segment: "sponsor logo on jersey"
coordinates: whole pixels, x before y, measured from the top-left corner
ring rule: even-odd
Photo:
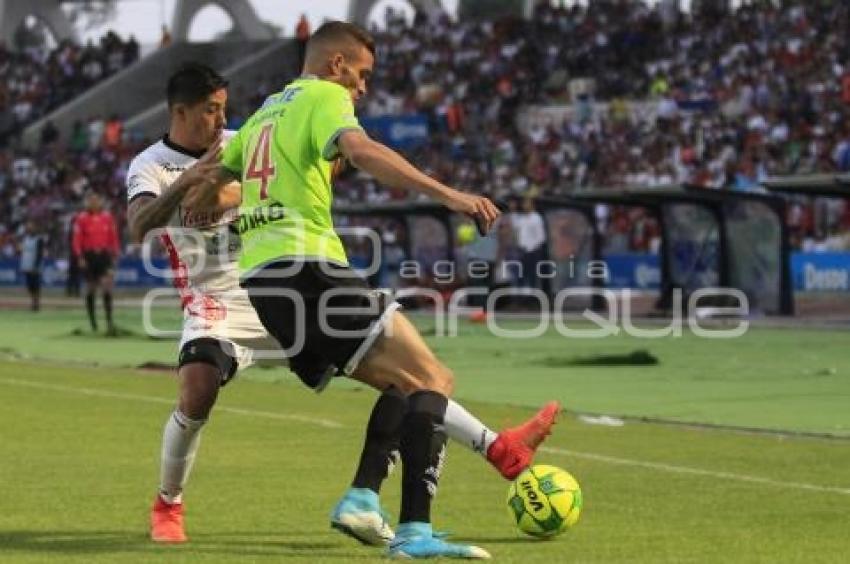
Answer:
[[[188,169],[189,167],[185,165],[177,165],[169,163],[162,163],[160,165],[165,172],[174,173],[181,173]]]
[[[185,208],[181,210],[181,226],[186,227],[200,228],[218,225],[231,222],[235,220],[238,212],[235,208],[223,211],[194,210]]]
[[[278,221],[284,219],[284,208],[282,204],[278,203],[274,203],[267,206],[254,208],[251,212],[241,213],[238,219],[238,230],[240,235],[248,231],[265,225],[271,222]]]

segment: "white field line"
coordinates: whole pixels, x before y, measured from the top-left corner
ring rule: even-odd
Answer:
[[[662,463],[615,457],[593,453],[543,446],[541,452],[578,458],[615,465],[643,468],[663,472],[701,476],[785,488],[845,495],[850,495],[850,488],[833,487],[799,482],[792,482],[742,474]],[[0,383],[17,386],[97,397],[173,405],[174,400],[162,397],[112,392],[88,388],[82,388],[7,378],[0,378]],[[332,420],[295,414],[285,414],[248,409],[217,406],[216,411],[268,419],[297,421],[329,428],[343,428],[341,424]]]
[[[693,475],[765,485],[777,487],[846,495],[850,495],[850,488],[845,488],[812,484],[800,482],[792,482],[742,474],[654,462],[615,457],[593,453],[569,450],[560,448],[543,446],[539,450],[547,453],[585,459],[615,465],[637,467],[664,472]]]
[[[44,383],[10,378],[0,378],[0,383],[17,386],[96,397],[173,405],[176,399],[136,394],[121,393],[89,388],[82,388]],[[343,428],[341,424],[332,420],[296,414],[270,412],[224,406],[216,406],[215,411],[220,412],[277,420],[296,421],[328,428]]]

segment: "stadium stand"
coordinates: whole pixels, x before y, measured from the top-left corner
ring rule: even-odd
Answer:
[[[29,48],[22,51],[14,51],[0,44],[0,122],[0,139],[16,135],[23,127],[57,107],[71,100],[103,80],[137,61],[139,57],[139,44],[131,37],[124,41],[116,33],[108,32],[96,45],[90,42],[83,46],[65,40],[51,50]]]
[[[531,18],[453,22],[446,14],[416,15],[412,23],[389,10],[383,28],[376,31],[380,64],[362,115],[371,116],[417,112],[427,116],[429,142],[406,153],[412,160],[444,181],[499,197],[562,196],[585,187],[684,184],[727,190],[755,190],[770,175],[850,171],[850,44],[844,32],[850,19],[850,6],[834,2],[788,2],[778,9],[767,3],[745,4],[718,26],[716,12],[666,15],[639,2],[589,2],[587,7],[557,8],[542,1]],[[6,250],[12,248],[27,216],[65,218],[78,204],[84,183],[106,194],[120,210],[123,178],[130,155],[151,136],[150,120],[131,119],[120,135],[120,143],[103,143],[108,114],[87,120],[87,113],[78,113],[68,133],[41,126],[38,142],[49,149],[28,152],[8,146],[0,151],[0,221]],[[114,37],[94,50],[67,45],[39,61],[30,54],[0,50],[0,75],[14,77],[34,73],[30,110],[15,111],[26,88],[14,79],[0,96],[0,107],[13,108],[17,128],[135,59],[131,48]],[[850,209],[845,200],[789,197],[788,218],[793,246],[814,251],[849,249]],[[295,72],[291,66],[273,73],[276,50],[270,50],[260,71],[240,74],[231,91],[231,125],[235,126]],[[611,208],[598,212],[608,231],[607,248],[651,252],[657,244],[657,225],[640,211]],[[383,202],[403,198],[405,194],[382,189],[354,172],[339,179],[339,202]],[[522,105],[561,109],[553,114],[541,112],[520,126],[514,118]],[[162,102],[149,93],[124,116],[136,116]],[[112,80],[123,85],[137,68],[154,63],[143,61]],[[48,80],[67,86],[47,95],[38,85]],[[93,57],[101,64],[100,74],[85,71]],[[72,52],[74,64],[62,66]]]
[[[848,5],[826,2],[821,10],[811,3],[789,3],[779,10],[766,3],[743,6],[721,27],[712,11],[681,17],[672,27],[665,28],[660,13],[638,2],[596,3],[566,9],[542,1],[531,20],[453,22],[446,16],[428,21],[420,14],[412,25],[390,13],[380,37],[382,64],[373,83],[368,113],[426,111],[435,134],[428,145],[410,156],[443,179],[502,197],[513,195],[563,195],[585,186],[692,184],[709,188],[753,190],[770,175],[838,171],[850,169],[850,73],[847,37],[841,32],[848,20]],[[816,210],[804,200],[793,199],[789,219],[797,246],[820,247],[823,240],[850,227],[850,213],[844,201],[829,201]],[[572,115],[561,121],[538,121],[520,132],[513,118],[519,103],[572,104]],[[568,77],[594,77],[595,91],[570,99]],[[360,181],[356,198],[387,199],[372,184]],[[613,229],[648,223],[640,216],[616,221],[624,212],[615,209]],[[648,249],[639,233],[629,250]],[[833,240],[832,251],[848,248]]]

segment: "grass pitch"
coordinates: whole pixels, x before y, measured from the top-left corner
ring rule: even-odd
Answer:
[[[128,369],[146,361],[174,362],[175,343],[138,337],[113,340],[71,333],[82,317],[74,312],[3,312],[0,327],[7,359],[0,362],[0,482],[4,487],[0,527],[0,562],[262,562],[266,561],[341,562],[380,560],[381,550],[362,547],[328,528],[328,512],[351,478],[374,393],[355,385],[337,381],[320,397],[302,388],[281,370],[249,371],[225,389],[205,433],[186,499],[189,545],[158,547],[147,541],[147,514],[157,482],[160,431],[173,403],[176,382],[168,373]],[[502,562],[844,562],[849,549],[847,508],[850,497],[850,441],[750,433],[628,421],[620,427],[587,424],[567,414],[537,460],[567,468],[581,483],[586,504],[578,526],[551,542],[522,537],[512,526],[505,504],[507,485],[480,457],[452,445],[434,512],[435,526],[486,548]],[[569,341],[552,333],[531,341],[501,341],[486,334],[485,327],[462,325],[460,338],[430,340],[458,375],[458,397],[494,428],[520,421],[543,399],[558,398],[573,410],[669,418],[674,420],[841,434],[850,429],[850,372],[846,358],[850,337],[838,332],[752,330],[740,343],[704,342],[691,336],[665,341],[636,341],[624,336],[597,341]],[[560,366],[574,357],[621,354],[644,348],[660,360],[657,366]],[[383,495],[386,508],[397,515],[398,475],[386,482]],[[120,311],[121,324],[137,331],[138,313]],[[174,313],[163,312],[162,322],[176,321]]]

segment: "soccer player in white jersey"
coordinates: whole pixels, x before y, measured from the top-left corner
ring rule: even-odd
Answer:
[[[184,314],[179,357],[180,392],[177,406],[166,422],[163,436],[160,491],[156,498],[151,516],[151,534],[154,541],[184,542],[182,491],[197,451],[201,429],[215,403],[219,388],[233,376],[237,367],[251,365],[253,350],[275,350],[277,345],[260,324],[246,294],[239,287],[234,253],[239,251],[228,228],[235,214],[234,208],[195,210],[181,205],[188,185],[204,174],[205,168],[217,161],[215,151],[201,157],[220,137],[227,138],[232,134],[224,131],[227,81],[206,66],[189,64],[175,73],[168,82],[167,97],[171,116],[168,134],[139,154],[132,162],[127,174],[128,218],[132,238],[137,242],[158,229],[170,260],[174,285],[179,293]]]
[[[239,287],[237,259],[239,243],[231,224],[235,218],[240,194],[238,187],[225,192],[217,204],[194,210],[187,197],[188,188],[217,169],[220,144],[233,135],[224,129],[228,82],[207,66],[191,63],[178,70],[168,81],[167,95],[171,118],[168,134],[139,154],[132,162],[127,175],[129,224],[133,239],[139,242],[153,233],[159,233],[169,255],[175,285],[182,301],[184,317],[179,359],[180,392],[177,406],[167,419],[163,436],[160,488],[151,512],[151,539],[160,542],[185,542],[182,495],[198,447],[201,430],[216,400],[218,391],[237,371],[254,363],[260,350],[274,362],[284,363],[278,342],[270,336],[257,317],[246,292]],[[445,424],[450,437],[481,453],[508,479],[529,465],[534,451],[553,425],[558,404],[550,403],[524,425],[496,434],[456,403],[451,401]],[[395,458],[406,404],[403,395],[390,388],[375,403],[366,431],[366,439],[351,490],[377,493]],[[331,525],[369,544],[383,544],[392,538],[392,532],[379,511],[344,502],[335,509]]]

